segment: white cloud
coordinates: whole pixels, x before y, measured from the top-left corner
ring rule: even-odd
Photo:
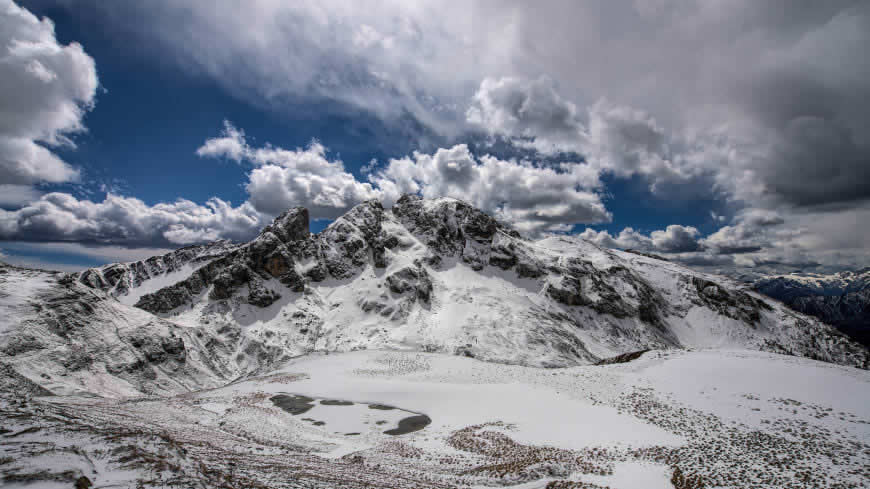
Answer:
[[[223,238],[234,240],[250,239],[265,223],[262,216],[247,202],[236,208],[219,198],[211,198],[205,206],[181,199],[173,203],[161,203],[151,206],[138,199],[108,194],[103,202],[82,201],[66,193],[50,193],[15,211],[0,210],[0,239],[38,241],[76,241],[88,243],[130,246],[181,245]]]
[[[376,169],[378,165],[378,161],[376,158],[372,158],[368,163],[360,167],[360,174],[367,175],[371,173]]]
[[[601,169],[610,171],[617,175],[626,177],[638,174],[651,177],[654,183],[658,181],[678,181],[687,179],[689,168],[683,169],[686,155],[674,151],[679,144],[648,113],[632,108],[614,105],[604,100],[600,100],[589,108],[589,127],[586,146],[582,149],[592,163]]]
[[[594,165],[620,175],[646,174],[652,181],[704,186],[693,193],[708,193],[711,179],[717,190],[757,208],[764,199],[804,205],[859,201],[870,196],[866,162],[870,149],[870,85],[866,46],[870,38],[870,7],[854,0],[824,2],[802,1],[778,9],[753,0],[722,2],[576,2],[470,1],[459,8],[446,8],[436,0],[378,2],[335,0],[287,2],[271,0],[216,4],[207,1],[93,2],[90,11],[144,39],[162,59],[210,76],[234,93],[272,108],[286,101],[327,99],[378,115],[388,123],[403,124],[411,114],[421,124],[453,137],[467,130],[464,120],[548,151],[561,147],[575,147]],[[796,174],[831,179],[831,186],[814,185]],[[654,189],[672,196],[671,187]]]
[[[26,268],[65,272],[78,272],[88,267],[78,264],[56,261],[28,256],[11,255],[2,258],[4,262],[16,266]]]
[[[389,203],[394,201],[403,193],[418,193],[427,198],[447,196],[461,199],[514,225],[522,231],[533,233],[564,230],[578,223],[597,223],[610,221],[611,217],[595,190],[600,186],[597,173],[584,164],[563,163],[556,168],[538,165],[524,160],[503,160],[487,155],[475,158],[466,145],[457,145],[450,148],[442,148],[431,154],[414,153],[411,157],[390,160],[386,166],[369,177],[382,192],[384,200]]]
[[[701,247],[697,240],[700,234],[698,230],[692,226],[670,225],[663,231],[655,231],[650,234],[654,248],[666,252],[676,253],[696,251]]]
[[[527,80],[515,77],[504,77],[499,79],[485,78],[472,98],[472,102],[466,113],[466,121],[481,128],[491,135],[506,136],[518,144],[535,148],[544,153],[550,154],[560,151],[584,152],[587,142],[587,135],[576,106],[571,102],[563,98],[552,80],[544,77],[532,80]]]
[[[33,187],[29,185],[22,185],[0,184],[0,208],[15,208],[20,207],[39,198],[44,193],[37,190]]]
[[[62,182],[78,180],[79,172],[61,159],[45,146],[73,145],[68,136],[85,130],[82,120],[86,112],[94,103],[98,82],[94,60],[76,43],[65,45],[59,44],[55,36],[53,23],[48,19],[39,19],[10,0],[0,0],[0,108],[0,183],[19,185],[28,185],[40,182]]]
[[[870,217],[870,204],[866,203],[860,206],[840,208],[833,212],[829,209],[794,211],[781,215],[766,209],[745,209],[736,215],[732,224],[723,227],[703,240],[703,245],[714,253],[734,256],[737,265],[744,267],[761,266],[780,271],[796,268],[817,267],[828,270],[864,267],[870,258],[870,229],[863,225]]]
[[[394,125],[411,119],[447,137],[459,137],[471,124],[552,156],[558,150],[579,151],[584,161],[550,168],[529,163],[468,154],[453,140],[442,150],[391,160],[360,181],[315,144],[305,149],[251,148],[234,128],[204,144],[199,154],[252,162],[249,207],[270,214],[290,204],[311,205],[316,216],[330,217],[365,197],[392,199],[401,191],[458,196],[531,230],[566,229],[573,223],[609,221],[610,217],[600,200],[599,175],[645,176],[658,196],[676,198],[675,186],[724,200],[735,220],[707,238],[664,230],[657,237],[633,232],[599,238],[678,250],[697,240],[707,249],[687,254],[775,261],[774,247],[784,258],[814,256],[826,263],[856,263],[869,240],[856,219],[865,217],[870,190],[870,109],[870,63],[866,53],[870,32],[870,7],[857,1],[798,1],[780,9],[752,0],[721,2],[595,2],[551,3],[471,1],[458,10],[432,0],[374,2],[253,0],[245,3],[156,0],[149,2],[94,2],[75,4],[145,42],[160,59],[211,77],[235,95],[271,107],[298,100],[331,101],[367,111]],[[93,62],[78,45],[58,46],[48,21],[40,22],[7,0],[0,0],[4,23],[0,28],[1,45],[11,47],[8,64],[0,66],[0,94],[25,94],[3,102],[0,132],[0,182],[20,185],[76,179],[77,172],[42,145],[64,144],[68,135],[78,131],[97,84]],[[160,236],[180,241],[225,234],[221,227],[181,226],[160,228]],[[751,211],[776,213],[774,219],[749,215]]]
[[[629,227],[625,228],[617,235],[613,237],[608,231],[598,231],[588,228],[578,236],[582,238],[604,247],[626,249],[633,249],[643,251],[661,253],[681,253],[698,251],[702,248],[699,240],[700,232],[692,226],[670,225],[664,230],[657,230],[645,235]]]
[[[428,198],[447,196],[462,199],[515,225],[522,230],[533,233],[566,229],[577,223],[596,223],[608,221],[612,218],[596,191],[600,186],[597,172],[588,165],[568,162],[552,167],[536,165],[529,161],[503,160],[487,155],[476,157],[465,144],[439,149],[432,154],[416,153],[408,157],[389,160],[385,165],[367,170],[368,182],[362,182],[345,170],[341,161],[326,159],[326,148],[314,141],[307,149],[288,150],[268,145],[256,149],[247,143],[244,132],[227,123],[221,137],[209,139],[196,152],[201,156],[224,157],[253,164],[246,187],[250,203],[260,212],[273,216],[292,206],[301,205],[309,208],[313,218],[334,218],[364,200],[380,199],[390,206],[404,193],[420,194]]]
[[[752,268],[765,273],[782,273],[797,269],[816,269],[822,271],[863,268],[870,259],[870,230],[861,223],[870,220],[870,204],[854,207],[840,208],[834,213],[829,209],[792,212],[782,215],[768,209],[746,208],[736,213],[731,223],[702,238],[696,228],[675,225],[645,235],[627,227],[615,236],[605,231],[586,230],[579,236],[604,247],[626,249],[630,248],[661,254],[670,259],[694,266],[706,267],[722,272]]]
[[[431,154],[415,153],[409,157],[394,159],[368,173],[369,182],[362,182],[345,170],[341,160],[328,160],[326,147],[314,141],[305,149],[288,150],[270,145],[255,148],[248,144],[243,131],[226,122],[222,135],[206,140],[196,153],[204,157],[223,157],[253,165],[246,188],[250,198],[237,208],[218,198],[212,198],[204,206],[181,198],[175,202],[149,205],[138,199],[109,193],[102,202],[79,199],[67,193],[48,193],[14,211],[0,210],[0,239],[38,241],[71,241],[132,247],[181,245],[224,238],[238,241],[250,239],[269,219],[290,207],[300,205],[307,207],[313,218],[333,219],[364,200],[380,199],[390,206],[404,193],[417,193],[429,198],[448,196],[465,200],[530,233],[568,230],[577,223],[599,223],[612,219],[597,192],[600,186],[597,172],[585,164],[565,162],[554,167],[537,165],[525,160],[503,160],[487,155],[475,157],[465,144],[440,149]]]
[[[139,247],[133,248],[119,246],[91,245],[69,242],[0,242],[0,246],[6,250],[5,258],[0,251],[0,259],[11,264],[24,267],[73,272],[98,264],[107,263],[139,261],[150,257],[168,253],[173,250],[166,248]]]
[[[245,138],[245,134],[243,130],[238,129],[228,121],[224,120],[224,128],[220,136],[207,139],[203,145],[197,149],[196,154],[201,157],[225,157],[240,162],[248,156],[249,151]]]
[[[136,247],[132,248],[120,246],[102,245],[88,245],[70,242],[46,242],[42,243],[0,242],[0,246],[12,253],[24,251],[57,254],[71,255],[89,258],[96,261],[115,262],[129,262],[142,260],[153,256],[165,254],[171,252],[171,248]]]
[[[491,135],[504,137],[517,146],[534,149],[547,155],[563,152],[579,153],[597,171],[608,172],[621,177],[641,175],[649,178],[654,190],[659,183],[684,183],[706,171],[706,167],[697,165],[699,148],[693,148],[665,130],[648,114],[640,110],[613,104],[602,98],[582,111],[561,95],[551,79],[543,77],[529,81],[511,76],[498,79],[486,78],[481,83],[466,114],[466,121]]]
[[[332,219],[340,215],[357,203],[378,197],[379,193],[373,189],[370,183],[359,182],[354,176],[346,171],[341,160],[327,160],[326,148],[318,142],[312,142],[307,149],[288,150],[268,145],[255,149],[248,145],[243,131],[235,128],[231,123],[225,121],[225,129],[220,137],[209,139],[197,151],[197,155],[211,157],[225,157],[238,161],[245,160],[255,165],[249,176],[249,181],[246,186],[251,205],[262,213],[276,215],[294,205],[306,205],[314,219]]]

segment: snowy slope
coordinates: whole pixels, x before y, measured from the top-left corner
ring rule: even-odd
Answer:
[[[763,352],[720,350],[649,352],[629,363],[549,369],[497,364],[445,354],[371,351],[310,355],[295,359],[271,374],[239,380],[222,387],[173,396],[119,400],[76,397],[33,398],[30,403],[11,402],[0,393],[0,411],[7,434],[0,441],[0,452],[12,460],[0,467],[0,474],[41,482],[67,472],[68,484],[82,473],[99,487],[174,487],[367,488],[480,488],[484,487],[618,489],[691,488],[828,489],[865,486],[870,476],[870,373],[863,370]],[[430,422],[416,431],[390,435],[406,416],[425,415]],[[286,411],[274,401],[278,396],[303,396],[309,408],[305,412]]]
[[[21,268],[0,264],[0,365],[5,365],[26,379],[56,394],[93,394],[112,397],[181,392],[223,384],[240,375],[289,358],[284,351],[269,350],[248,337],[228,337],[206,328],[183,327],[137,308],[124,305],[105,293],[86,286],[62,274]]]

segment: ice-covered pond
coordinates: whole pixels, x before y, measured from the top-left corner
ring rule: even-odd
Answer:
[[[315,398],[303,395],[282,393],[274,395],[270,399],[274,405],[294,416],[304,416],[301,419],[330,432],[353,436],[369,431],[378,430],[388,435],[397,436],[421,430],[431,423],[431,419],[427,415],[384,404],[359,402],[327,398]]]

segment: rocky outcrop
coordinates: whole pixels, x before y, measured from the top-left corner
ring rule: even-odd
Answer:
[[[322,265],[331,276],[337,279],[342,279],[351,277],[370,262],[380,269],[386,267],[385,246],[386,237],[382,228],[384,217],[384,209],[380,202],[368,201],[355,207],[334,222],[316,238],[316,246],[319,251],[319,258],[323,261]]]
[[[303,351],[296,341],[278,345],[268,337],[258,337],[244,334],[238,325],[222,324],[181,326],[139,309],[122,304],[102,290],[88,287],[75,277],[0,265],[0,309],[0,365],[11,365],[18,375],[35,383],[54,393],[73,393],[97,390],[108,396],[122,396],[142,394],[171,394],[224,384],[244,373],[266,369]],[[18,300],[13,300],[17,290],[29,291]]]
[[[745,322],[746,324],[755,325],[761,320],[761,311],[773,309],[763,301],[740,291],[729,291],[722,286],[712,281],[703,278],[693,277],[691,282],[697,293],[698,303],[715,310],[725,316]]]
[[[136,303],[136,307],[155,313],[167,313],[191,302],[207,290],[209,298],[216,301],[227,300],[237,295],[244,288],[247,292],[242,299],[247,303],[261,307],[267,307],[279,299],[281,294],[269,286],[268,280],[275,279],[293,292],[301,292],[304,288],[304,280],[295,268],[296,259],[309,252],[308,210],[298,207],[284,212],[262,231],[256,239],[245,245],[237,247],[194,271],[189,277],[177,283],[145,295]]]
[[[466,203],[453,199],[442,199],[434,201],[427,201],[415,195],[406,195],[399,199],[393,209],[393,213],[404,226],[427,246],[431,252],[427,260],[430,265],[436,266],[446,257],[458,257],[478,272],[489,263],[489,252],[494,238],[499,232],[518,237],[517,233],[500,224],[493,218]]]
[[[233,249],[235,245],[227,241],[217,241],[209,244],[184,247],[162,256],[155,256],[138,262],[113,264],[98,268],[89,269],[73,275],[74,279],[90,287],[105,291],[116,297],[126,295],[131,290],[140,286],[147,281],[180,271],[186,266],[197,267]]]
[[[386,281],[391,292],[402,295],[408,294],[412,300],[419,300],[427,304],[430,302],[433,289],[433,285],[429,276],[425,269],[418,262],[416,266],[403,268],[387,276]]]
[[[622,363],[627,363],[637,359],[641,357],[645,353],[650,350],[641,350],[634,352],[630,352],[612,357],[601,360],[596,363],[596,365],[610,365]]]

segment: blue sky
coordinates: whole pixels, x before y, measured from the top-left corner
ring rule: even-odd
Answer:
[[[855,233],[853,224],[867,215],[867,142],[857,136],[867,121],[840,102],[792,110],[813,81],[782,77],[749,50],[731,51],[728,26],[720,25],[702,41],[725,61],[744,60],[747,79],[714,87],[707,78],[723,69],[675,52],[687,30],[664,12],[638,11],[629,5],[588,10],[576,6],[575,18],[600,30],[591,42],[554,19],[549,33],[522,4],[475,5],[477,23],[465,25],[459,14],[386,3],[383,17],[337,1],[289,7],[280,2],[256,1],[244,12],[202,2],[158,2],[149,8],[130,2],[4,1],[16,9],[3,23],[27,27],[2,40],[10,46],[27,35],[45,42],[46,31],[32,20],[46,17],[54,23],[53,41],[68,58],[23,58],[3,69],[31,72],[36,60],[54,74],[50,85],[67,84],[39,99],[76,104],[82,111],[74,120],[33,118],[31,132],[9,134],[10,140],[36,143],[63,161],[24,174],[13,149],[5,149],[11,170],[0,174],[8,194],[0,220],[0,249],[9,262],[67,269],[141,257],[176,246],[218,238],[247,239],[283,205],[314,206],[313,232],[363,198],[395,199],[397,192],[414,191],[429,197],[447,195],[471,201],[534,236],[552,232],[573,232],[604,246],[631,247],[669,255],[693,265],[734,269],[848,268],[866,260],[867,234]],[[802,62],[795,49],[836,49],[845,60],[858,40],[837,33],[867,21],[867,9],[847,1],[835,8],[807,8],[804,16],[762,19],[754,28],[770,56],[781,56],[780,66]],[[866,81],[840,74],[827,84],[838,98],[849,86],[866,92]],[[788,109],[749,105],[772,89],[781,94]],[[751,3],[736,2],[719,24],[753,13]],[[626,38],[610,39],[601,24],[636,26]],[[688,12],[683,22],[706,26],[708,11]],[[559,19],[560,10],[549,4],[539,16]],[[9,120],[24,118],[29,125],[31,113],[10,111]],[[219,213],[207,203],[214,198],[226,204]],[[47,141],[53,136],[67,137],[74,145]],[[322,154],[312,149],[312,139],[328,148]],[[84,56],[71,52],[71,43],[81,44]],[[510,30],[500,20],[505,14],[514,20]],[[34,105],[32,115],[55,110]],[[63,79],[72,62],[82,66]],[[90,68],[98,80],[96,85],[85,76]],[[825,27],[843,18],[840,30]]]

